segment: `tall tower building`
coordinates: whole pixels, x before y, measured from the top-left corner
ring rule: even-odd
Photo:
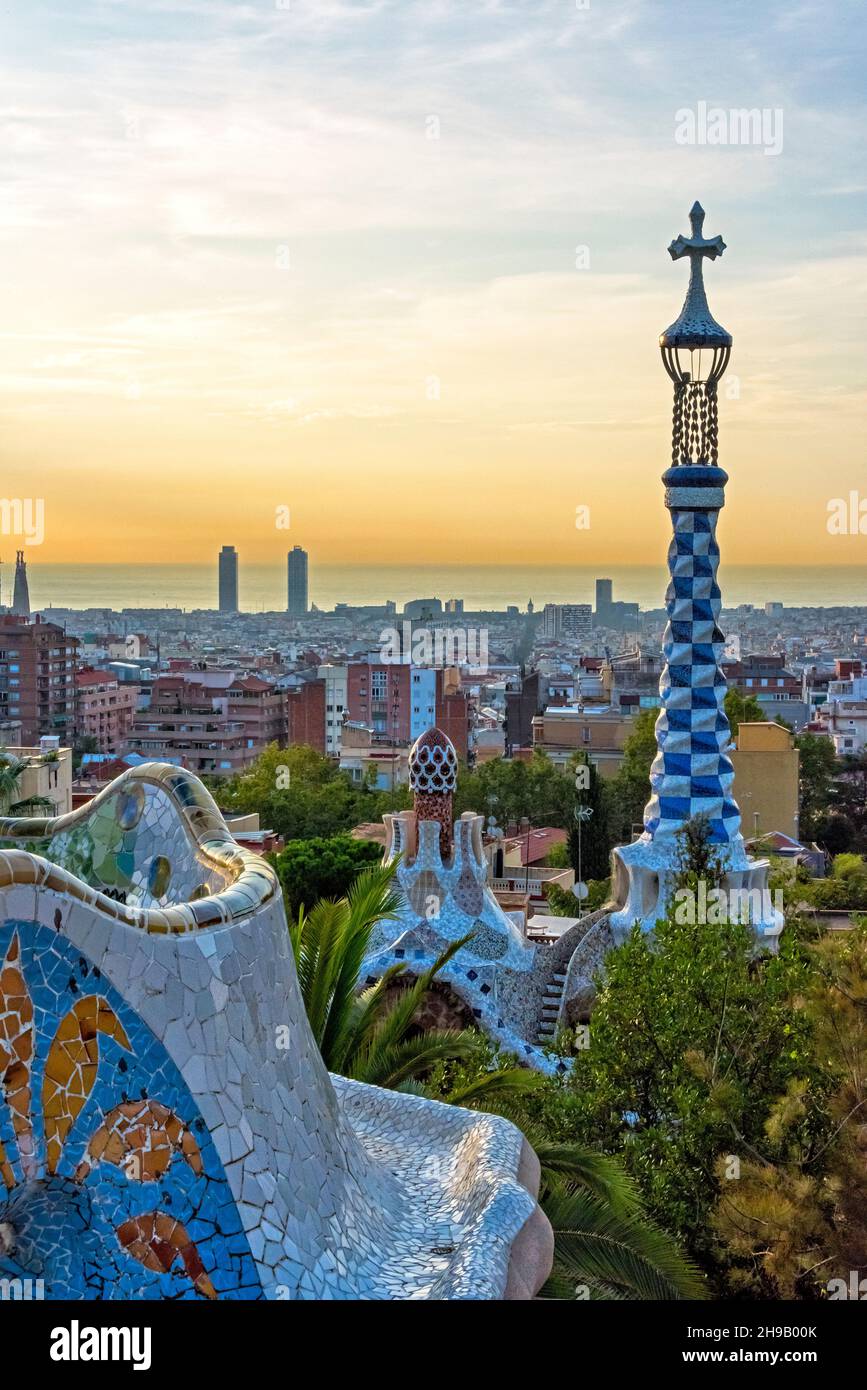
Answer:
[[[680,869],[680,832],[687,823],[703,819],[724,871],[724,889],[744,895],[737,900],[759,938],[774,949],[783,924],[767,893],[768,860],[753,861],[746,853],[733,789],[732,736],[724,704],[728,683],[720,665],[726,641],[718,625],[722,604],[717,577],[719,558],[716,530],[728,476],[718,463],[718,384],[730,360],[732,337],[710,314],[703,279],[703,260],[715,260],[726,248],[721,236],[703,237],[704,210],[695,202],[690,214],[691,237],[678,236],[668,248],[672,259],[689,258],[690,282],[680,317],[659,337],[663,363],[674,386],[672,464],[663,476],[665,503],[671,514],[672,536],[668,554],[670,580],[666,593],[667,622],[663,646],[665,662],[660,680],[661,709],[655,725],[657,752],[650,773],[650,797],[644,812],[644,831],[635,842],[614,850],[614,894],[619,908],[610,919],[616,939],[623,939],[637,922],[648,932],[669,912]]]
[[[219,555],[218,564],[219,612],[224,613],[236,613],[238,609],[238,557],[234,546],[224,544]]]
[[[287,558],[287,611],[290,616],[297,617],[307,616],[308,608],[308,554],[299,546],[294,546]]]
[[[604,618],[610,612],[613,601],[613,584],[611,579],[600,578],[595,581],[596,613],[597,619]]]
[[[16,556],[16,563],[14,581],[13,599],[11,613],[16,616],[29,617],[31,613],[29,595],[29,591],[25,560],[23,551],[17,551]]]

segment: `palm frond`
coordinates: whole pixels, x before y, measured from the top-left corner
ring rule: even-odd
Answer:
[[[331,1005],[320,1048],[328,1063],[332,1052],[339,1053],[343,1050],[343,1042],[363,962],[373,929],[379,921],[395,916],[400,899],[394,888],[396,864],[372,865],[361,873],[351,887],[345,900],[346,916],[332,974]]]
[[[454,1087],[445,1098],[448,1102],[469,1108],[483,1110],[491,1108],[500,1113],[503,1099],[509,1100],[545,1084],[545,1077],[540,1073],[519,1066],[494,1070],[482,1074],[466,1085]]]
[[[347,1060],[360,1053],[367,1047],[376,1028],[389,1006],[388,992],[392,982],[406,970],[406,962],[397,962],[387,968],[373,985],[353,997],[346,1015],[345,1023],[332,1048],[332,1069],[343,1075]]]
[[[636,1185],[617,1159],[581,1145],[548,1141],[543,1138],[534,1138],[533,1146],[541,1164],[543,1185],[570,1191],[580,1188],[590,1192],[620,1215],[639,1213],[642,1209],[642,1200]]]
[[[386,1047],[381,1047],[376,1039],[370,1052],[354,1058],[351,1078],[393,1090],[404,1081],[426,1073],[439,1062],[455,1059],[467,1059],[479,1055],[480,1041],[477,1035],[469,1031],[431,1030],[410,1038],[393,1042]]]
[[[425,973],[416,978],[411,985],[392,1004],[377,1026],[366,1047],[365,1067],[375,1073],[382,1073],[386,1064],[381,1060],[389,1049],[403,1040],[424,997],[437,973],[468,940],[468,936],[450,944]]]
[[[347,1036],[353,1029],[356,1019],[355,1001],[360,971],[373,929],[378,921],[394,915],[399,901],[394,885],[395,865],[372,865],[359,876],[346,897],[336,901],[322,898],[308,914],[302,908],[290,930],[290,940],[295,958],[299,984],[312,1031],[326,1065],[339,1070],[347,1051]]]
[[[577,1285],[618,1290],[622,1297],[651,1301],[704,1298],[706,1294],[699,1274],[681,1254],[673,1241],[650,1221],[633,1214],[617,1215],[604,1200],[585,1190],[571,1192],[559,1186],[551,1186],[541,1205],[555,1232],[555,1265],[558,1277]]]

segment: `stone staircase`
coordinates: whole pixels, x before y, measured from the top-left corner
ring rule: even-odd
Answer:
[[[567,977],[564,969],[560,971],[555,971],[550,981],[545,987],[541,1013],[538,1028],[537,1040],[540,1045],[544,1045],[553,1041],[556,1032],[562,998]]]

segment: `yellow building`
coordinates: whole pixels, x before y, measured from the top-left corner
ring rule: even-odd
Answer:
[[[51,807],[39,805],[32,813],[38,817],[53,817],[69,813],[72,808],[72,750],[68,747],[17,747],[4,748],[3,753],[23,766],[12,801],[25,802],[32,798],[51,803]]]
[[[773,722],[745,722],[740,724],[733,749],[730,753],[735,772],[734,795],[742,814],[742,833],[747,840],[776,830],[798,840],[799,753],[789,730]]]
[[[549,706],[532,720],[533,749],[543,751],[556,763],[563,765],[578,751],[583,751],[603,777],[613,777],[621,765],[625,743],[635,726],[635,718],[630,714],[625,714],[606,706],[601,707],[587,706],[583,708]]]

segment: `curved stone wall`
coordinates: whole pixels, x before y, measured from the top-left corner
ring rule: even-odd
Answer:
[[[47,1297],[261,1299],[377,1298],[496,1298],[534,1293],[551,1266],[533,1193],[525,1185],[524,1141],[516,1128],[502,1120],[328,1076],[315,1046],[300,998],[281,896],[269,865],[236,847],[207,792],[192,776],[148,764],[121,778],[84,809],[56,822],[2,822],[0,866],[0,1276],[42,1278]],[[173,891],[194,881],[203,896],[178,902]]]

